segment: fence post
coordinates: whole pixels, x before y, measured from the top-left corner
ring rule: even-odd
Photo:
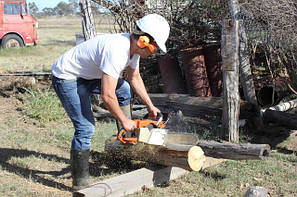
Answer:
[[[222,26],[222,50],[223,76],[223,111],[222,122],[221,137],[225,138],[225,137],[229,135],[229,141],[235,143],[239,143],[239,129],[238,124],[240,109],[239,84],[239,20],[224,20]]]
[[[82,27],[83,33],[85,40],[87,40],[91,38],[95,37],[96,34],[95,29],[94,21],[91,9],[91,5],[90,0],[80,0],[80,2],[79,3],[82,16]]]

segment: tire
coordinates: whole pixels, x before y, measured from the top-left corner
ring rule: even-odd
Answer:
[[[22,39],[17,35],[13,34],[9,34],[5,36],[4,36],[1,43],[1,47],[4,48],[20,48],[24,47],[24,43]]]

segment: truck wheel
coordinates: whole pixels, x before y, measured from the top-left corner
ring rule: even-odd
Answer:
[[[21,38],[17,35],[13,34],[9,34],[9,35],[4,36],[1,43],[2,48],[19,48],[24,47],[24,44]]]

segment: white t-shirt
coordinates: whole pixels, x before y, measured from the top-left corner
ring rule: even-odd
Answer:
[[[130,59],[130,34],[126,33],[121,34],[111,34],[99,35],[76,46],[65,53],[54,63],[52,67],[52,71],[53,75],[59,78],[64,79],[71,79],[82,78],[90,80],[91,79],[98,79],[102,77],[102,72],[103,72],[116,79],[118,79],[124,69],[129,66],[135,70],[139,65],[140,56],[136,54]]]

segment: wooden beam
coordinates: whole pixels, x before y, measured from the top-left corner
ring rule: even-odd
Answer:
[[[160,166],[153,169],[142,168],[107,180],[95,184],[88,188],[76,192],[77,196],[96,197],[106,197],[104,196],[113,197],[119,197],[124,196],[149,188],[153,187],[177,178],[188,173],[189,171],[176,167],[168,167]]]
[[[75,192],[78,197],[119,197],[124,196],[135,193],[135,192],[144,190],[148,188],[152,188],[178,178],[189,173],[190,172],[182,168],[174,167],[169,167],[159,166],[151,169],[143,168],[109,179],[96,183],[89,187]],[[225,161],[225,160],[221,159],[217,159],[209,157],[206,157],[206,160],[202,168],[203,169],[216,165]]]

